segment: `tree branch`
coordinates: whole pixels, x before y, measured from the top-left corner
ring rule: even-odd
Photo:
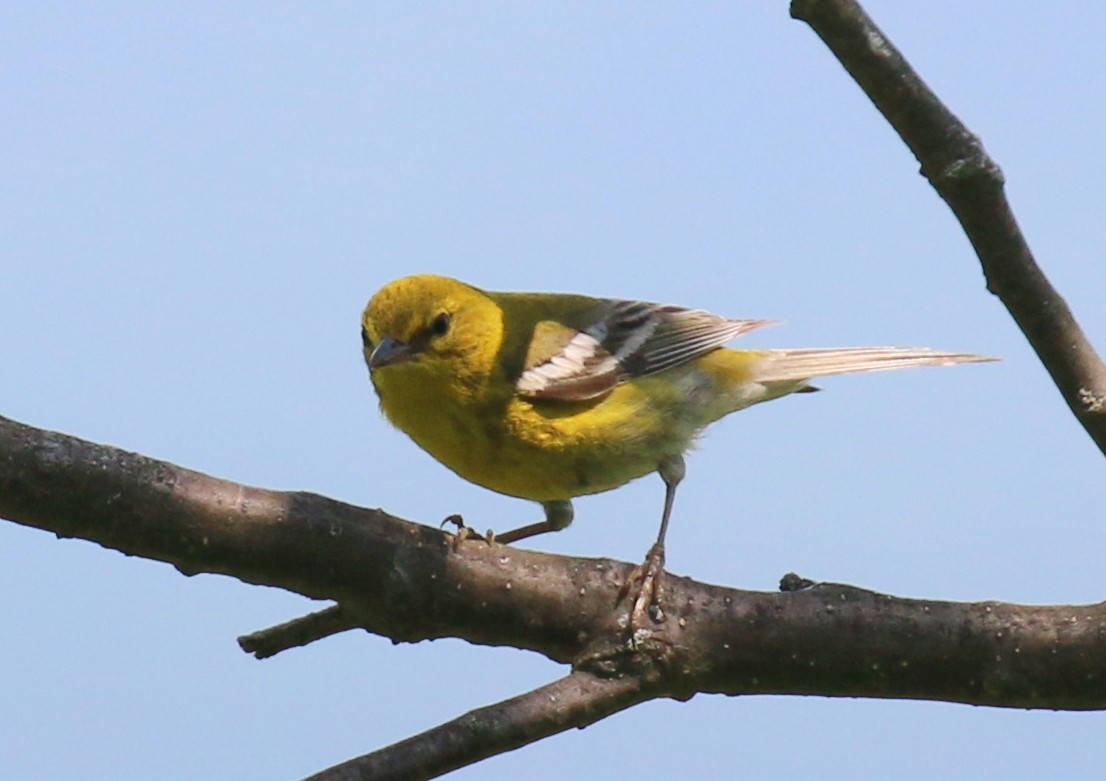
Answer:
[[[459,718],[370,754],[345,762],[310,777],[307,781],[415,781],[436,777],[450,771],[573,728],[582,728],[649,698],[641,679],[632,676],[605,679],[581,672],[574,672],[560,680],[500,703],[475,710]]]
[[[340,604],[246,639],[251,651],[270,653],[356,626],[401,642],[446,637],[536,651],[578,672],[548,687],[471,715],[340,768],[389,766],[410,767],[412,746],[433,755],[426,767],[447,769],[595,719],[641,700],[657,697],[688,698],[696,693],[783,694],[924,699],[1020,708],[1106,709],[1106,604],[1076,607],[938,602],[897,598],[842,585],[821,584],[806,588],[795,578],[785,593],[739,591],[669,575],[666,582],[666,623],[628,635],[628,605],[619,601],[621,587],[634,568],[628,563],[550,555],[472,540],[457,546],[441,531],[311,494],[277,492],[235,484],[160,461],[0,418],[0,517],[67,536],[90,540],[126,553],[172,563],[184,573],[216,572]],[[511,714],[500,730],[469,730],[475,724],[491,724],[499,714]]]
[[[979,258],[990,291],[999,297],[1045,366],[1068,406],[1100,449],[1106,455],[1106,368],[1065,302],[1036,263],[1004,195],[1004,177],[998,165],[987,155],[979,139],[941,102],[855,0],[791,0],[791,16],[807,23],[820,37],[915,155],[924,175],[957,217]]]
[[[340,605],[335,605],[322,610],[306,615],[267,629],[258,631],[238,638],[239,645],[243,651],[253,654],[257,659],[265,659],[291,648],[304,646],[329,636],[359,627],[356,618]]]

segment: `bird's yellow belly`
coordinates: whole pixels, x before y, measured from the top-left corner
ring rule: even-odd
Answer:
[[[445,398],[395,399],[387,387],[378,386],[385,415],[436,459],[467,480],[500,493],[538,501],[560,500],[609,490],[656,470],[663,457],[684,452],[701,427],[710,421],[700,415],[688,416],[687,393],[696,389],[673,382],[653,382],[650,377],[620,386],[601,400],[570,403],[531,402],[514,396],[499,403],[478,402],[475,408]],[[704,379],[701,375],[691,378],[701,384]]]

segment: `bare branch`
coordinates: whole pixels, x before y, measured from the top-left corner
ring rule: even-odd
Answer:
[[[784,593],[738,591],[670,575],[666,578],[666,623],[628,637],[628,605],[619,602],[621,586],[634,568],[629,563],[557,556],[476,541],[455,546],[438,530],[310,494],[268,491],[232,483],[155,460],[0,418],[0,515],[19,523],[86,539],[136,555],[174,563],[181,571],[229,574],[244,581],[275,586],[342,605],[267,632],[270,649],[357,626],[400,642],[454,636],[474,643],[527,649],[600,676],[648,676],[657,696],[685,697],[699,691],[733,694],[778,693],[935,699],[997,706],[1106,709],[1106,606],[1049,607],[983,603],[952,603],[902,599],[827,583]]]
[[[607,679],[580,672],[574,672],[560,680],[509,700],[472,711],[459,718],[370,754],[346,762],[312,776],[306,781],[415,781],[432,778],[488,757],[508,751],[572,728],[583,728],[607,716],[650,698],[640,678],[629,676]]]
[[[1101,450],[1106,455],[1106,367],[1085,336],[1063,298],[1053,288],[1034,259],[1006,199],[1001,169],[986,153],[979,139],[941,102],[855,0],[791,0],[791,15],[812,27],[913,152],[924,175],[956,215],[980,260],[989,290],[1000,298],[1049,372],[1071,410]]]
[[[259,631],[237,638],[242,651],[253,654],[257,659],[264,659],[291,648],[304,646],[329,636],[359,627],[355,616],[350,615],[341,605],[334,605],[323,610]]]

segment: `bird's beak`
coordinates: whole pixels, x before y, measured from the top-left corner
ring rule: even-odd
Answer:
[[[384,337],[371,352],[368,358],[368,367],[372,370],[388,365],[410,361],[415,354],[410,345],[392,337]]]

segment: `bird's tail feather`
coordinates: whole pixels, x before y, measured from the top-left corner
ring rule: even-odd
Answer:
[[[764,351],[756,370],[757,380],[764,383],[783,382],[796,382],[829,375],[874,372],[926,366],[947,366],[965,363],[994,361],[999,359],[979,355],[947,352],[926,348],[865,347],[857,348],[793,349]]]

